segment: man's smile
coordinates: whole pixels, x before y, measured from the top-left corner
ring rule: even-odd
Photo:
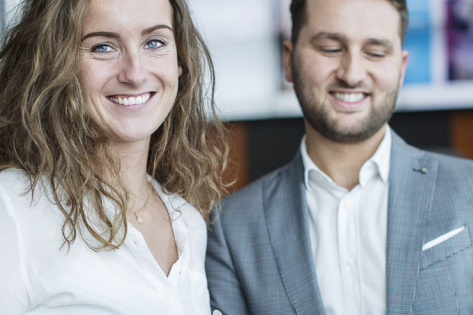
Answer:
[[[359,102],[367,97],[368,95],[364,93],[345,93],[335,92],[331,92],[330,94],[337,99],[347,103],[354,103]]]

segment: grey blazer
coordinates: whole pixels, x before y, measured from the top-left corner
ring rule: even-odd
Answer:
[[[387,314],[456,314],[473,314],[473,253],[472,244],[473,222],[473,162],[426,152],[408,145],[393,132],[389,185],[387,247]],[[303,167],[301,157],[298,153],[292,162],[260,179],[243,189],[222,200],[222,213],[217,216],[209,234],[206,266],[212,309],[218,309],[225,315],[258,315],[325,314],[310,247],[307,207],[303,179]],[[453,230],[461,229],[458,234],[430,248],[432,241]]]

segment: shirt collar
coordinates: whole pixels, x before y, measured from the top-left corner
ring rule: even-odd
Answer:
[[[390,159],[391,153],[392,133],[390,127],[386,125],[386,130],[383,139],[372,157],[364,163],[360,171],[360,184],[363,186],[368,178],[363,174],[369,173],[370,166],[375,166],[376,172],[380,177],[383,183],[387,183],[389,178]],[[329,182],[333,182],[331,178],[321,171],[308,155],[306,140],[305,134],[301,142],[300,151],[301,152],[304,169],[304,182],[307,190],[311,191],[309,176],[311,171],[315,171],[321,178],[325,178]]]
[[[385,183],[387,183],[389,178],[390,160],[391,155],[392,133],[390,127],[386,125],[386,129],[384,137],[373,156],[364,164],[366,164],[371,161],[374,162],[377,167],[379,176],[380,174],[381,180]]]

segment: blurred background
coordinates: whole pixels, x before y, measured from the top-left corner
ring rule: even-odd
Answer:
[[[290,0],[188,0],[194,20],[207,42],[214,59],[217,77],[216,101],[220,110],[220,117],[225,120],[230,130],[231,152],[231,166],[228,176],[239,179],[232,190],[237,189],[276,168],[290,161],[298,149],[304,130],[301,112],[291,85],[284,80],[281,62],[281,45],[290,35],[291,24],[289,10]],[[390,123],[391,127],[410,144],[424,149],[473,159],[473,0],[407,0],[410,13],[410,24],[404,47],[410,54],[405,84],[400,93],[396,111]],[[0,37],[14,13],[18,0],[0,0]]]

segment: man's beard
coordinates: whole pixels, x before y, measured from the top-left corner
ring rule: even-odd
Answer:
[[[316,98],[311,92],[310,88],[303,81],[293,62],[292,72],[295,91],[305,118],[312,128],[324,137],[335,142],[349,144],[362,142],[370,138],[384,126],[389,121],[393,114],[396,102],[399,86],[387,94],[382,104],[373,104],[367,116],[362,120],[353,128],[346,128],[336,121],[330,118],[329,109],[324,109],[323,103],[328,101],[327,99],[328,95],[318,104]],[[343,88],[352,88],[342,81],[336,87]]]

